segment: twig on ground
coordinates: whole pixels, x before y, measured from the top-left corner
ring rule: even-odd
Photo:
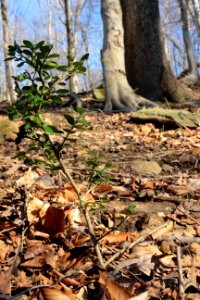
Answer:
[[[84,206],[84,202],[82,199],[80,192],[75,183],[73,179],[69,173],[65,165],[62,160],[63,159],[59,159],[60,166],[61,166],[64,173],[67,177],[70,183],[74,189],[77,194],[81,207],[83,213],[88,227],[89,233],[91,237],[100,265],[104,268],[105,266],[104,260],[103,259],[98,241],[95,234],[91,220],[89,213],[85,208]]]
[[[181,246],[177,245],[177,262],[178,266],[179,278],[179,294],[180,300],[184,300],[185,299],[184,294],[184,284],[183,273],[182,266],[181,251]]]
[[[104,265],[104,267],[106,267],[112,263],[114,261],[119,258],[127,251],[131,249],[138,244],[143,241],[148,237],[156,232],[162,228],[163,228],[168,225],[166,224],[168,223],[165,223],[155,229],[150,231],[149,233],[143,236],[142,236],[137,240],[131,243],[128,247],[124,248],[120,251],[113,255]]]
[[[159,242],[164,240],[165,241],[173,241],[184,244],[191,243],[200,243],[200,237],[194,237],[188,236],[190,237],[182,236],[170,236],[168,237],[162,236],[156,238],[156,241],[160,241]]]
[[[185,211],[178,207],[177,209],[186,216],[192,221],[199,225],[200,225],[200,222],[193,217],[188,214],[190,213],[185,212]]]

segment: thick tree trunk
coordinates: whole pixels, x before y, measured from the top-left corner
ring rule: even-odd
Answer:
[[[7,58],[8,56],[8,45],[9,41],[8,28],[8,21],[7,8],[5,0],[1,0],[1,10],[3,25],[3,32],[4,46],[3,44],[4,50],[4,57]],[[10,61],[5,61],[6,82],[7,88],[7,100],[12,103],[15,101],[15,95],[14,93],[12,80],[11,73],[11,66]]]
[[[139,102],[143,102],[147,105],[151,105],[150,101],[137,97],[127,80],[125,68],[124,51],[124,33],[122,21],[122,14],[120,2],[119,0],[101,0],[102,10],[102,16],[104,28],[104,42],[102,54],[102,61],[104,77],[106,94],[105,110],[110,111],[112,110],[129,111],[138,107]]]
[[[166,97],[170,101],[178,102],[183,101],[188,101],[192,96],[192,92],[181,84],[173,75],[168,61],[167,61],[160,29],[160,20],[159,15],[158,0],[102,0],[102,15],[104,27],[104,42],[102,54],[102,61],[104,74],[106,93],[106,98],[105,109],[118,109],[126,111],[137,108],[139,104],[148,106],[151,101],[147,100],[145,101],[144,97],[151,100],[162,100]],[[139,99],[136,93],[142,97]],[[125,46],[125,54],[124,51],[124,44]]]

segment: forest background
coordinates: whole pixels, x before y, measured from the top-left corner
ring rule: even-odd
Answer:
[[[60,53],[60,64],[65,63],[68,50],[66,16],[66,4],[68,7],[68,12],[70,17],[71,29],[71,33],[73,37],[74,47],[73,54],[78,59],[86,53],[90,54],[89,58],[86,64],[87,70],[87,76],[81,76],[78,80],[76,93],[85,90],[90,90],[102,83],[102,71],[100,53],[103,41],[103,32],[100,8],[101,5],[100,0],[71,0],[67,1],[59,0],[29,0],[8,1],[4,0],[7,7],[8,35],[8,44],[13,44],[15,40],[19,44],[26,39],[36,42],[43,40],[54,45],[54,52]],[[187,68],[187,57],[184,44],[181,17],[180,2],[176,0],[166,0],[168,1],[159,0],[162,29],[165,39],[165,48],[173,71],[176,76],[179,76],[181,72]],[[196,62],[200,61],[200,37],[197,29],[200,12],[200,6],[197,0],[188,1],[188,20],[190,36],[192,43]],[[4,61],[5,57],[5,41],[3,31],[3,22],[1,17],[0,36],[1,45],[0,58],[0,100],[2,101],[9,98],[8,80],[6,80],[6,70]],[[17,68],[15,62],[9,62],[11,69],[11,75],[17,75]]]

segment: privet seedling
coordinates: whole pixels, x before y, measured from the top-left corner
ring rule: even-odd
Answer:
[[[65,145],[74,141],[71,136],[76,128],[88,126],[88,122],[82,118],[84,111],[81,107],[77,109],[78,116],[75,118],[68,114],[63,114],[69,126],[61,129],[56,126],[46,124],[43,118],[44,111],[54,103],[61,104],[62,100],[61,96],[66,95],[70,92],[65,88],[66,84],[66,80],[78,73],[85,74],[84,60],[88,58],[88,54],[84,55],[79,61],[75,61],[72,57],[68,56],[68,65],[59,65],[56,60],[60,55],[56,53],[51,53],[53,46],[42,41],[36,44],[24,39],[23,45],[19,45],[15,42],[13,46],[9,46],[9,56],[6,60],[13,60],[18,63],[17,67],[21,68],[22,72],[17,76],[13,76],[15,83],[15,90],[17,94],[17,102],[9,107],[9,116],[11,120],[20,119],[22,123],[17,134],[16,144],[20,143],[25,139],[29,139],[28,151],[18,152],[17,156],[24,159],[25,163],[33,164],[40,163],[44,163],[50,166],[55,166],[62,156],[62,152]],[[32,160],[32,152],[40,154],[41,160]]]
[[[106,265],[103,259],[98,242],[101,238],[97,239],[87,208],[77,187],[67,170],[62,160],[62,154],[64,147],[75,141],[71,137],[76,129],[83,129],[89,125],[87,121],[82,118],[84,111],[81,107],[77,109],[77,117],[74,117],[69,114],[64,114],[67,124],[66,128],[59,128],[56,126],[47,124],[43,117],[44,111],[54,103],[61,104],[63,95],[67,95],[69,92],[65,87],[68,79],[78,73],[85,74],[84,60],[88,59],[88,54],[84,55],[79,61],[75,61],[72,57],[68,56],[68,65],[59,65],[56,60],[60,54],[51,53],[53,46],[42,41],[36,44],[24,39],[23,45],[19,45],[15,42],[13,46],[9,46],[9,57],[5,60],[14,60],[22,71],[18,76],[14,76],[16,94],[18,100],[8,108],[10,119],[14,120],[19,119],[21,123],[15,142],[19,145],[25,138],[29,140],[27,151],[18,152],[17,156],[24,159],[25,163],[34,164],[42,163],[50,167],[60,167],[64,172],[77,194],[85,218],[88,226],[89,233],[93,242],[97,256],[102,267]],[[105,170],[110,168],[113,164],[107,163],[99,169],[99,161],[95,159],[86,162],[90,170],[89,186],[93,183],[101,183],[110,179]],[[135,207],[133,206],[129,206],[128,213],[134,213]],[[33,153],[37,153],[41,159],[33,160]]]

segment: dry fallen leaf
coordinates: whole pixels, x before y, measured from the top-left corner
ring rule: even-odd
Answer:
[[[147,290],[146,292],[144,292],[136,296],[130,298],[127,300],[148,300],[149,298],[148,294],[149,294]]]
[[[121,232],[117,233],[111,233],[107,235],[103,238],[102,239],[101,241],[108,244],[119,244],[127,240],[130,241],[135,241],[138,237],[138,236],[137,232]]]
[[[53,235],[58,233],[60,232],[64,232],[66,224],[65,219],[65,214],[64,210],[61,206],[57,205],[54,204],[54,205],[49,206],[46,212],[44,219],[44,228],[46,232]]]
[[[166,225],[166,226],[158,230],[154,233],[151,235],[153,239],[155,239],[160,236],[164,235],[173,230],[174,224],[174,222],[170,220],[165,223]]]
[[[76,300],[76,298],[75,296],[69,288],[69,291],[65,293],[59,290],[54,288],[50,288],[46,287],[41,289],[41,293],[44,299],[45,300]]]
[[[101,194],[104,193],[108,193],[112,191],[113,189],[112,185],[107,183],[103,183],[99,185],[94,188],[93,193],[93,194],[97,194],[97,193]]]
[[[0,263],[4,263],[8,253],[9,253],[10,247],[10,246],[6,244],[3,240],[0,240]]]
[[[104,290],[105,296],[110,300],[128,300],[131,296],[131,294],[121,285],[115,281],[107,278],[104,274],[103,272],[100,272],[99,282]]]

